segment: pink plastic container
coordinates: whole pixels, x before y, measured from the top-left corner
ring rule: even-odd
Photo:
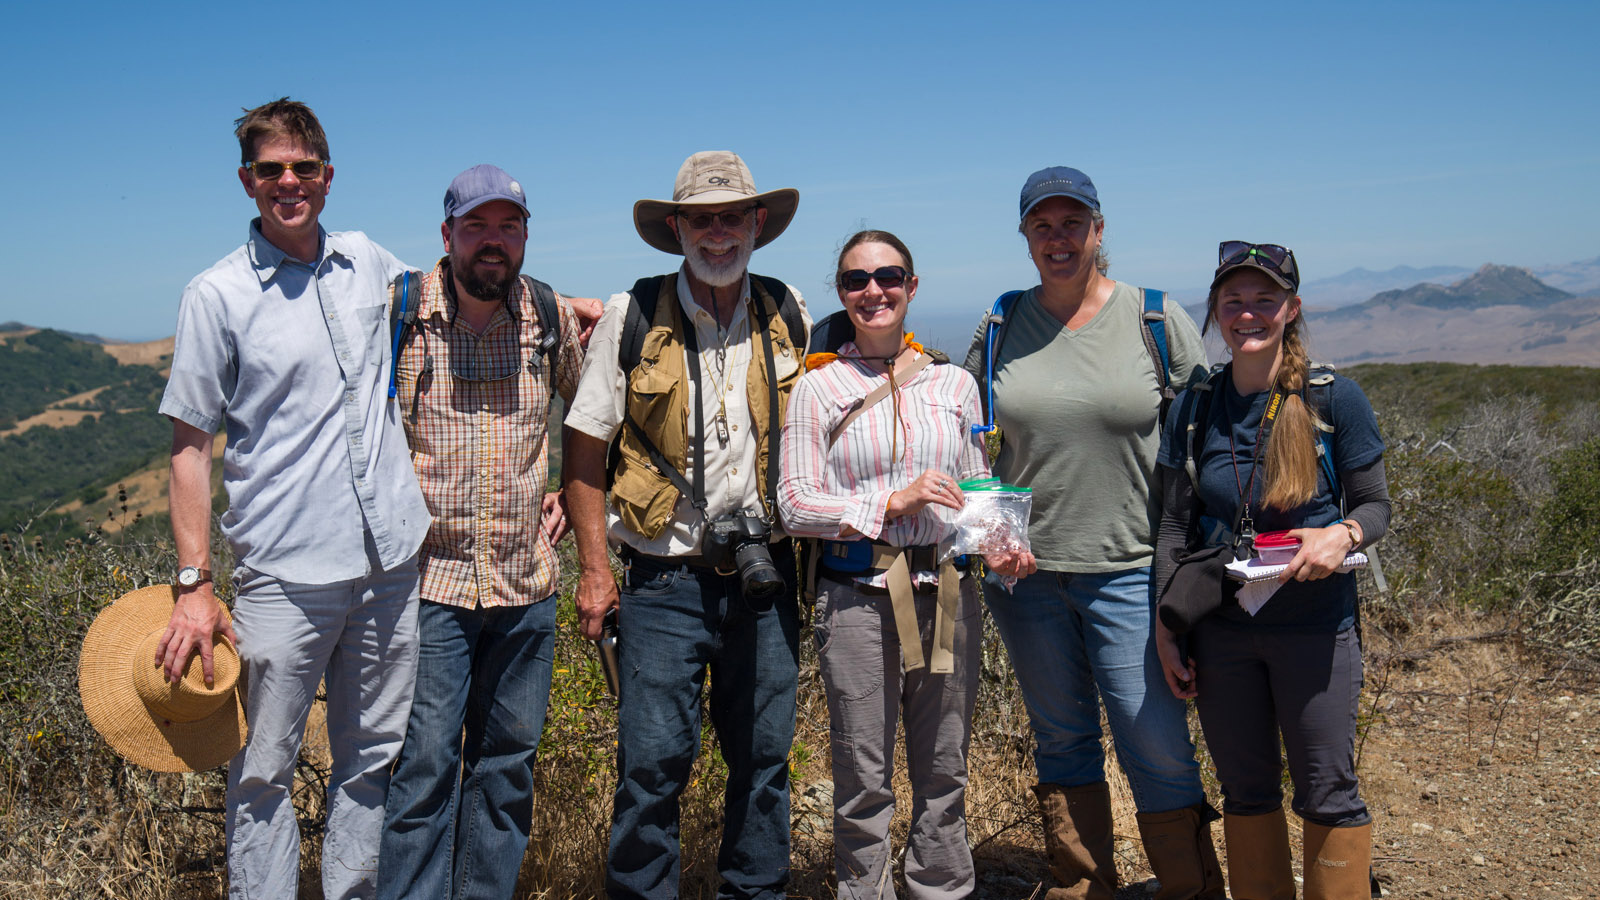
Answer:
[[[1286,530],[1259,534],[1255,539],[1254,546],[1258,555],[1262,562],[1271,565],[1287,564],[1293,559],[1302,544],[1298,538],[1290,537]]]

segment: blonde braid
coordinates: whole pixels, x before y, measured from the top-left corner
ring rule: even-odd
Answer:
[[[1317,491],[1317,420],[1302,396],[1307,384],[1309,361],[1303,334],[1302,316],[1297,316],[1285,325],[1282,343],[1282,355],[1275,386],[1287,396],[1271,432],[1265,454],[1265,482],[1262,501],[1265,506],[1287,511],[1309,502]]]

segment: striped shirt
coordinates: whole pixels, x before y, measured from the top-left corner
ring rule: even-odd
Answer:
[[[915,515],[886,519],[888,498],[930,467],[961,480],[989,475],[982,435],[974,435],[969,426],[982,421],[977,384],[959,365],[930,364],[899,387],[898,422],[894,398],[886,397],[856,418],[829,449],[828,434],[858,402],[887,378],[856,359],[842,359],[805,373],[792,392],[782,436],[779,511],[789,534],[836,539],[870,538],[896,546],[937,543],[949,533],[954,510],[931,504]],[[843,357],[858,352],[848,341],[839,351]],[[860,535],[840,535],[846,525]]]
[[[397,375],[398,395],[416,472],[433,521],[419,555],[423,599],[466,608],[526,605],[552,596],[557,584],[557,557],[539,521],[548,475],[551,362],[537,347],[542,332],[534,302],[521,278],[480,335],[458,320],[447,258],[424,277],[416,330],[401,355]],[[569,303],[559,297],[561,340],[556,360],[556,389],[566,401],[574,395],[582,361],[577,322]]]

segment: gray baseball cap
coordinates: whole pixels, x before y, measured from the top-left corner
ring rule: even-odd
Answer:
[[[524,191],[520,184],[502,169],[490,164],[479,164],[464,171],[453,180],[444,197],[444,211],[447,219],[463,215],[485,203],[497,200],[505,200],[513,203],[521,209],[525,217],[530,215]]]

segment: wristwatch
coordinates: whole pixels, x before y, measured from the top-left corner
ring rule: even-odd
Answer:
[[[1358,534],[1357,527],[1353,522],[1347,519],[1342,519],[1337,524],[1343,525],[1348,531],[1351,541],[1351,547],[1349,552],[1355,552],[1360,546],[1360,538]]]
[[[176,583],[179,587],[187,588],[196,586],[203,582],[208,582],[212,580],[211,572],[207,569],[191,566],[184,566],[177,572]]]

